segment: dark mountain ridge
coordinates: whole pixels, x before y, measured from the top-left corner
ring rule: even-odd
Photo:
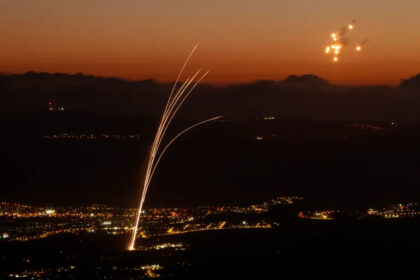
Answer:
[[[201,84],[186,102],[184,107],[180,112],[180,117],[191,118],[201,118],[211,115],[224,115],[241,119],[264,115],[274,115],[280,117],[299,117],[326,120],[377,120],[381,121],[400,120],[414,122],[420,121],[420,94],[420,75],[402,81],[401,86],[397,88],[382,86],[371,86],[355,87],[334,85],[315,75],[307,74],[299,76],[292,75],[281,81],[264,80],[246,84],[217,87],[211,85]],[[103,115],[140,116],[155,117],[160,115],[171,87],[171,83],[159,83],[153,80],[129,81],[117,78],[108,78],[85,75],[81,73],[73,74],[32,72],[22,74],[0,75],[0,111],[4,113],[16,113],[48,110],[48,103],[52,102],[54,106],[63,107],[67,110],[99,114]]]

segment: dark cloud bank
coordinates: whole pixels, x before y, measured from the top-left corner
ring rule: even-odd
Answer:
[[[399,87],[375,86],[352,87],[332,85],[325,80],[314,75],[291,76],[281,81],[264,80],[253,83],[220,87],[201,85],[186,103],[179,117],[196,118],[218,114],[240,119],[252,118],[256,116],[270,114],[280,117],[298,117],[323,120],[378,120],[385,121],[396,120],[414,122],[420,121],[420,75],[402,81]],[[172,85],[159,83],[152,80],[147,80],[131,82],[116,78],[107,78],[78,74],[46,73],[28,72],[24,74],[8,75],[0,75],[0,110],[4,113],[13,113],[30,112],[46,110],[48,101],[52,101],[59,106],[63,106],[69,111],[86,112],[107,115],[122,115],[155,116],[160,113]]]

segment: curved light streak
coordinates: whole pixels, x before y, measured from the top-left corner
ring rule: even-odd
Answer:
[[[191,126],[186,129],[185,129],[174,137],[165,147],[160,154],[156,161],[156,164],[152,171],[151,176],[151,177],[153,176],[157,166],[160,161],[160,160],[166,151],[171,145],[175,140],[190,130],[196,127],[206,123],[209,122],[222,118],[224,116],[218,116],[213,118],[212,118],[202,121]]]
[[[169,96],[153,142],[149,154],[148,162],[143,184],[143,188],[136,216],[135,225],[132,229],[131,239],[129,245],[128,250],[135,250],[135,244],[143,206],[149,186],[158,164],[163,155],[172,143],[183,134],[195,127],[221,118],[223,116],[220,116],[208,119],[195,124],[182,131],[169,141],[167,145],[160,151],[160,146],[165,135],[174,117],[186,99],[196,87],[199,83],[209,72],[207,71],[198,78],[201,71],[201,69],[196,72],[191,78],[187,78],[177,91],[176,87],[183,72],[188,62],[198,46],[197,44],[190,53],[183,65],[180,71]]]

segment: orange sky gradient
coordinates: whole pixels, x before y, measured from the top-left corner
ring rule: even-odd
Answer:
[[[397,85],[402,78],[407,78],[420,72],[420,1],[416,0],[355,0],[351,1],[309,0],[226,0],[222,1],[164,0],[84,0],[58,1],[4,0],[0,12],[0,73],[21,73],[29,70],[72,73],[81,72],[88,74],[120,77],[132,80],[153,78],[159,81],[171,81],[175,79],[178,71],[188,53],[198,41],[200,46],[190,66],[192,70],[201,67],[212,70],[205,82],[220,84],[241,83],[264,79],[280,80],[291,74],[313,73],[338,84],[378,84]],[[354,44],[368,38],[370,40],[361,53],[354,52],[350,47],[344,50],[339,63],[331,63],[331,57],[324,54],[324,48],[329,42],[330,33],[349,23],[354,17],[358,21],[350,37]]]

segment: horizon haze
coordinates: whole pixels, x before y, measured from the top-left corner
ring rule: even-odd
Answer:
[[[108,0],[76,1],[26,1],[4,1],[0,14],[0,72],[19,73],[31,70],[49,72],[86,73],[103,76],[115,76],[133,80],[140,80],[154,78],[161,82],[167,82],[173,80],[186,54],[196,43],[200,43],[200,50],[191,62],[191,68],[201,67],[213,70],[205,81],[214,84],[245,83],[263,79],[282,80],[290,73],[298,74],[314,73],[338,84],[371,85],[397,85],[401,78],[407,78],[419,72],[420,65],[419,40],[420,24],[418,17],[420,2],[413,0],[400,1],[384,0],[379,4],[375,1],[339,1],[321,0],[277,1],[271,0],[257,3],[253,0],[227,0],[222,3],[185,0],[174,1],[154,0],[137,1],[133,0],[115,1]],[[350,45],[368,41],[361,53],[355,53],[347,48],[340,57],[340,63],[334,63],[324,53],[324,48],[329,42],[329,35],[356,19],[354,33],[348,37]]]

